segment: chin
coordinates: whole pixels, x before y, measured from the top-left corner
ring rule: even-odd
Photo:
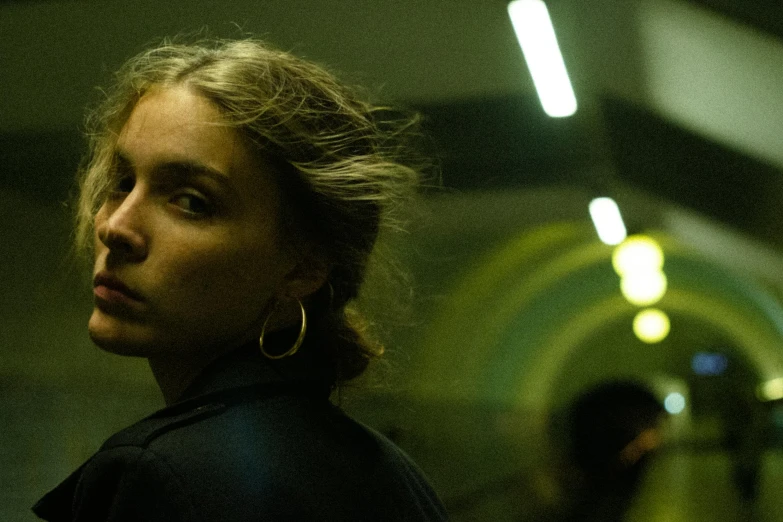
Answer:
[[[109,353],[133,357],[149,357],[154,355],[154,347],[160,344],[154,342],[132,325],[125,325],[94,314],[89,321],[88,328],[89,337],[96,346]]]
[[[157,344],[126,331],[106,328],[99,328],[90,324],[88,330],[91,340],[97,347],[106,352],[129,357],[149,357],[154,355],[154,348]]]
[[[147,358],[153,355],[152,351],[148,345],[143,344],[136,342],[132,342],[127,339],[90,333],[90,337],[93,343],[103,351],[114,354],[131,357],[143,357]]]

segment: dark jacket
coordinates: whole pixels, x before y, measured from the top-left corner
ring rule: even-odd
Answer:
[[[190,387],[181,401],[163,409],[111,437],[92,458],[34,506],[33,511],[44,520],[84,522],[157,521],[406,521],[447,520],[444,509],[416,465],[387,439],[355,421],[328,401],[328,386],[306,371],[299,354],[276,366],[269,363],[254,346],[244,347],[215,363]]]

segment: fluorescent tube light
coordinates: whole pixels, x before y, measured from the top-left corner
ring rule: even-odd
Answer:
[[[609,245],[616,245],[621,243],[627,236],[627,231],[618,207],[616,203],[613,199],[606,197],[601,197],[591,201],[589,205],[589,212],[597,232],[601,241]]]
[[[515,0],[508,4],[508,12],[518,40],[521,47],[544,111],[551,117],[565,117],[573,115],[577,108],[576,98],[567,73],[547,7],[542,0]]]

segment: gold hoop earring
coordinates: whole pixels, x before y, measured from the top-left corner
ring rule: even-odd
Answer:
[[[274,313],[274,309],[268,316],[263,325],[259,340],[260,352],[266,357],[271,360],[275,360],[294,355],[302,345],[305,337],[307,326],[306,312],[301,300],[297,299],[300,308],[301,316],[301,326],[299,334],[295,342],[289,350],[279,355],[272,355],[265,351],[264,342],[265,331],[268,323]]]
[[[331,282],[327,280],[326,284],[328,285],[329,293],[329,301],[328,308],[330,309],[333,307],[335,294],[334,288]]]

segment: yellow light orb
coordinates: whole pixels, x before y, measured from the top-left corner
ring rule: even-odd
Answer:
[[[648,236],[642,235],[634,235],[629,237],[614,249],[612,257],[612,263],[615,270],[621,277],[627,274],[642,272],[661,272],[664,262],[664,254],[659,244],[653,239]]]
[[[636,336],[642,341],[649,344],[657,343],[661,341],[667,336],[670,331],[670,321],[667,315],[663,311],[656,309],[646,309],[639,312],[634,319],[633,324],[633,329]]]
[[[783,399],[783,378],[776,378],[765,382],[760,385],[757,390],[757,396],[763,401],[771,401]]]
[[[659,301],[665,294],[668,285],[666,275],[661,271],[654,272],[630,272],[623,276],[620,283],[621,291],[624,297],[631,303],[638,306],[649,306]]]

